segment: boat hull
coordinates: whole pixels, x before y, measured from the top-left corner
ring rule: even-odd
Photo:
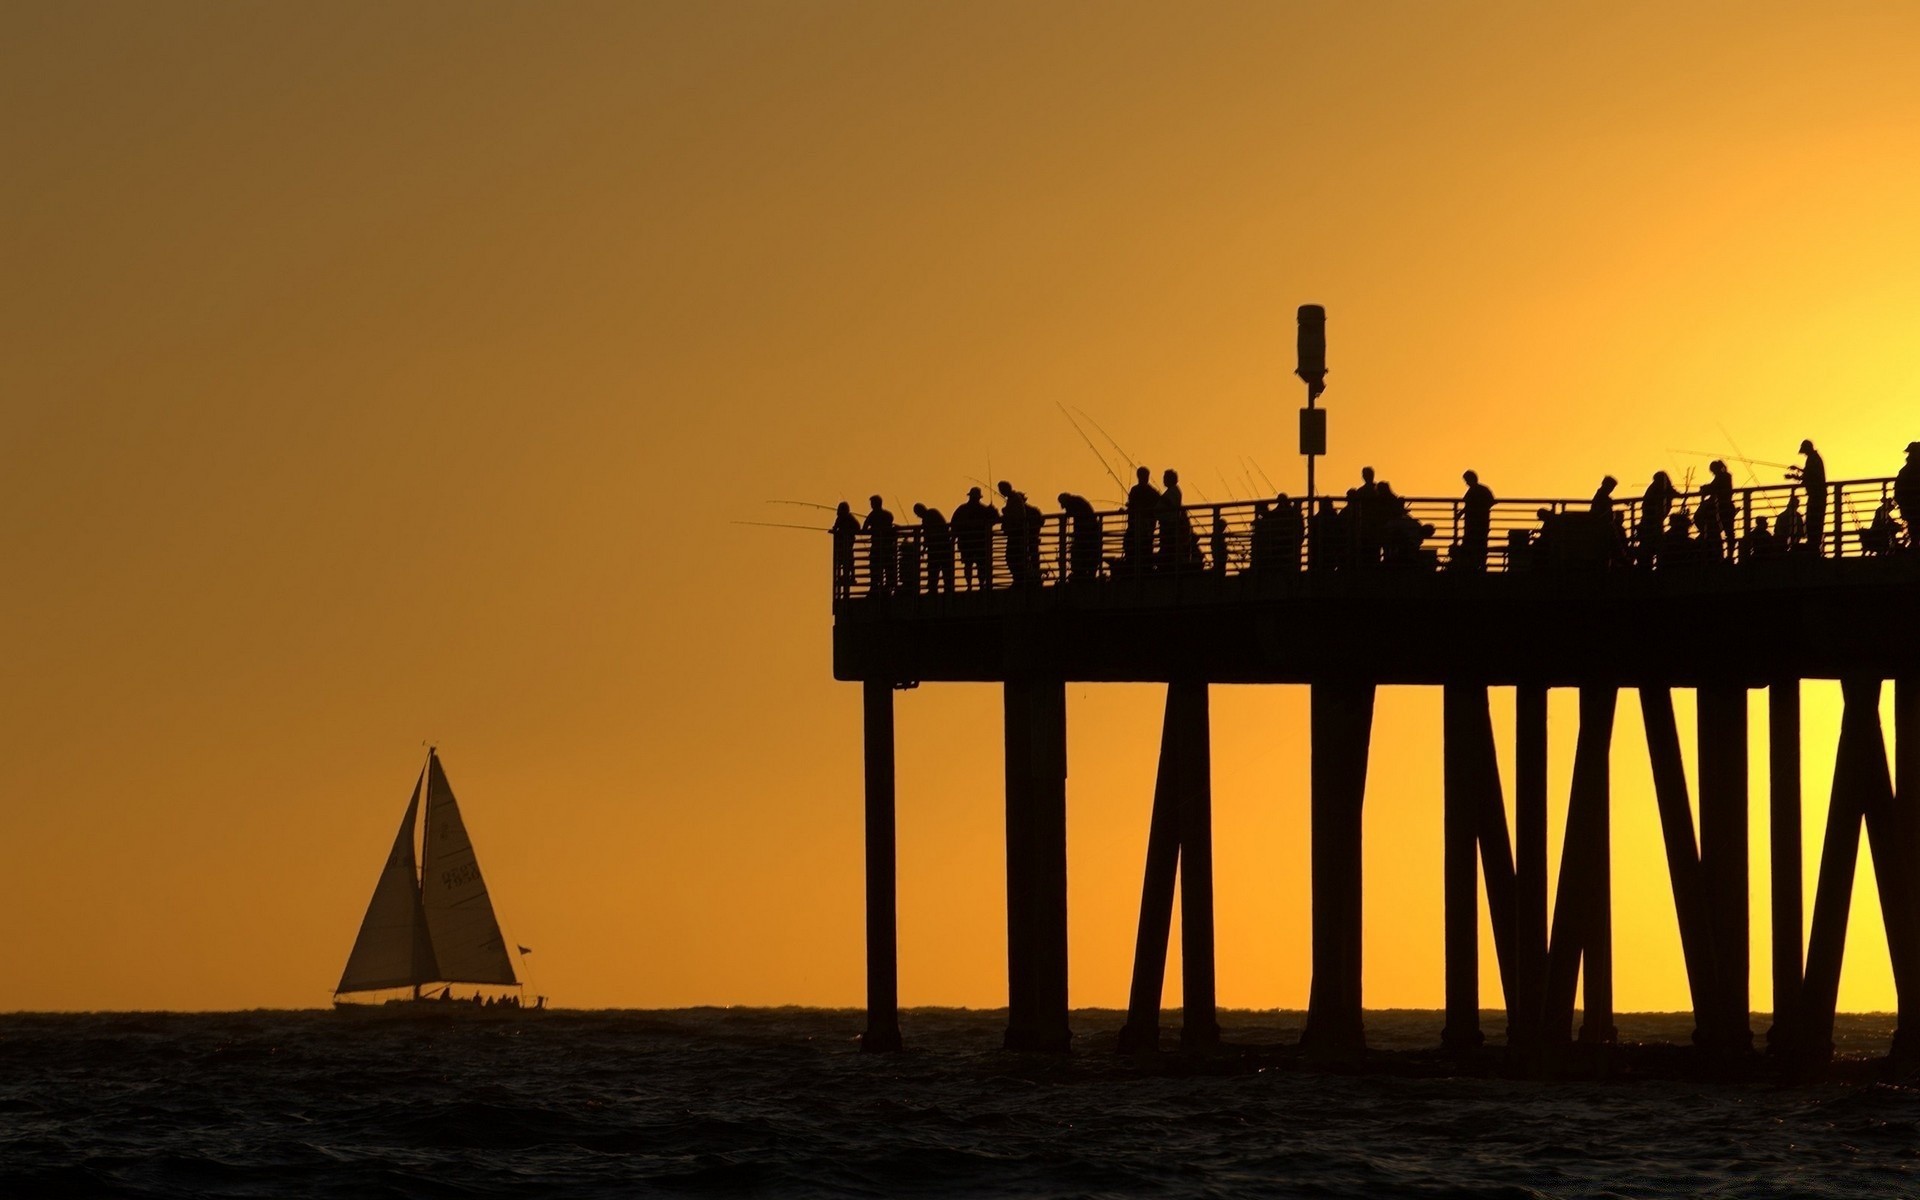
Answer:
[[[333,1012],[349,1018],[363,1020],[515,1021],[541,1018],[547,1015],[547,1010],[533,1007],[477,1006],[469,1002],[403,999],[379,1003],[333,1002]]]

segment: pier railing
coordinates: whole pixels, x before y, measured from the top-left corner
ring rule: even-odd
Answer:
[[[1034,509],[1002,511],[985,535],[950,534],[945,549],[906,514],[889,537],[866,532],[834,546],[834,600],[1068,586],[1168,575],[1233,576],[1348,571],[1491,573],[1615,570],[1690,570],[1743,565],[1778,556],[1853,558],[1904,552],[1916,546],[1909,525],[1920,513],[1892,515],[1894,479],[1876,478],[1828,483],[1823,512],[1797,483],[1733,489],[1729,510],[1702,521],[1702,494],[1675,494],[1663,529],[1644,519],[1641,497],[1618,498],[1603,512],[1591,500],[1516,498],[1496,500],[1487,516],[1484,548],[1472,541],[1463,499],[1391,496],[1320,498],[1311,513],[1303,499],[1198,503],[1134,518],[1121,509],[1080,516]]]

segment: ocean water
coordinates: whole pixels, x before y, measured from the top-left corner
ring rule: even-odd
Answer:
[[[690,1195],[867,1196],[1653,1196],[1908,1197],[1920,1192],[1920,1090],[1882,1080],[1862,1060],[1821,1085],[1696,1081],[1654,1068],[1595,1082],[1530,1082],[1454,1071],[1435,1055],[1439,1013],[1369,1013],[1370,1062],[1350,1071],[1303,1070],[1283,1047],[1298,1038],[1298,1013],[1223,1013],[1223,1032],[1236,1049],[1214,1057],[1120,1057],[1110,1052],[1120,1013],[1076,1012],[1079,1051],[1063,1058],[1001,1052],[1002,1013],[922,1009],[903,1015],[908,1054],[858,1054],[858,1012],[711,1009],[662,1012],[557,1012],[522,1022],[356,1021],[321,1012],[0,1016],[0,1197],[125,1196],[477,1197]],[[1861,1057],[1885,1049],[1889,1018],[1842,1018],[1842,1051]],[[1622,1017],[1622,1039],[1687,1041],[1690,1017]]]

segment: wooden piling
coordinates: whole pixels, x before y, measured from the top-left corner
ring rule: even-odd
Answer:
[[[865,844],[867,982],[867,1023],[860,1049],[869,1052],[898,1051],[902,1045],[898,1022],[895,766],[893,694],[891,682],[868,680],[863,685],[865,757]]]
[[[1546,989],[1548,924],[1548,840],[1547,817],[1548,765],[1547,731],[1548,689],[1543,686],[1524,684],[1516,689],[1515,815],[1514,820],[1515,886],[1515,960],[1516,988],[1509,992],[1509,1044],[1530,1053],[1540,1049]]]
[[[1483,784],[1474,708],[1486,708],[1486,689],[1449,684],[1443,688],[1443,902],[1445,982],[1445,1018],[1441,1040],[1447,1049],[1460,1053],[1479,1047],[1484,1041],[1479,1022],[1478,964],[1478,793]]]
[[[1164,713],[1159,760],[1146,854],[1128,1017],[1118,1039],[1121,1052],[1157,1049],[1160,1033],[1159,1025],[1181,835],[1181,823],[1177,797],[1182,783],[1180,722],[1171,686]]]
[[[1694,1041],[1701,1045],[1712,1044],[1715,1034],[1717,979],[1709,901],[1706,894],[1695,833],[1694,821],[1670,691],[1663,687],[1646,686],[1639,689],[1644,726],[1671,887],[1695,1019]]]
[[[1722,1052],[1737,1053],[1751,1048],[1749,973],[1748,743],[1746,690],[1740,684],[1713,684],[1697,689],[1701,877],[1707,897],[1714,958],[1713,1045]]]
[[[1544,1035],[1550,1043],[1564,1043],[1570,1037],[1575,995],[1584,979],[1584,1014],[1579,1038],[1584,1042],[1606,1043],[1613,1041],[1610,897],[1610,745],[1617,690],[1609,686],[1589,686],[1580,688],[1580,721],[1559,880],[1549,945]]]
[[[1765,1036],[1770,1054],[1790,1055],[1797,1029],[1803,978],[1803,907],[1800,757],[1800,683],[1798,679],[1776,680],[1769,689],[1769,808],[1773,1022]]]
[[[1180,713],[1180,755],[1182,786],[1179,793],[1180,829],[1179,883],[1182,920],[1182,1023],[1180,1043],[1185,1050],[1205,1050],[1219,1044],[1216,998],[1213,861],[1211,808],[1210,723],[1208,687],[1204,682],[1170,684],[1168,706]]]
[[[1877,736],[1869,737],[1869,720],[1877,734],[1880,681],[1843,680],[1843,715],[1807,950],[1796,1040],[1799,1056],[1813,1068],[1831,1060],[1836,1003],[1868,785],[1865,758]]]
[[[1907,887],[1906,902],[1909,931],[1914,940],[1912,957],[1920,957],[1920,865],[1920,676],[1901,676],[1894,681],[1894,747],[1893,804],[1900,841],[1901,861],[1909,868],[1902,872]],[[1899,1027],[1896,1033],[1894,1059],[1904,1071],[1920,1065],[1920,988],[1902,987],[1899,998]]]
[[[1365,1050],[1362,1010],[1362,815],[1375,693],[1373,684],[1344,680],[1311,686],[1310,849],[1312,865],[1312,976],[1307,1020],[1301,1043],[1304,1052],[1321,1057],[1349,1057]]]
[[[1009,955],[1009,1022],[1005,1042],[1008,1049],[1061,1052],[1069,1048],[1067,953],[1065,693],[1060,680],[1019,679],[1004,684]]]

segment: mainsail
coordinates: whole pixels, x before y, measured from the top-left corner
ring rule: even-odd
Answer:
[[[426,831],[422,849],[423,865],[419,890],[440,981],[515,985],[518,981],[451,787],[435,754],[430,751],[427,769]]]
[[[424,770],[414,789],[388,859],[382,871],[336,992],[346,992],[408,986],[440,978],[418,885],[413,840],[421,788],[427,777]]]

